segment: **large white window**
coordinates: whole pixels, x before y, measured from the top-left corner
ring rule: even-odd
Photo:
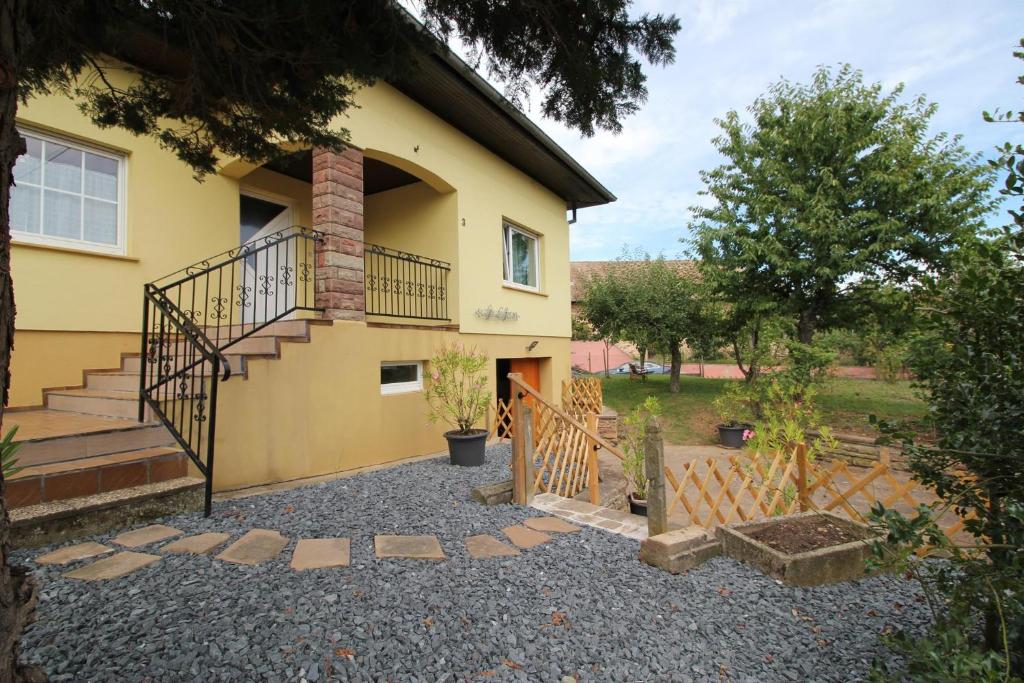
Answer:
[[[504,252],[503,258],[504,266],[504,282],[510,285],[535,290],[539,290],[539,237],[535,235],[508,223],[503,223],[503,230]]]
[[[20,131],[27,143],[27,152],[19,157],[14,169],[15,184],[11,192],[11,227],[16,241],[80,248],[109,253],[124,254],[123,200],[124,157],[37,133]]]
[[[381,394],[385,395],[421,391],[423,387],[423,381],[422,377],[423,363],[418,361],[403,361],[401,362],[382,362],[380,369]]]

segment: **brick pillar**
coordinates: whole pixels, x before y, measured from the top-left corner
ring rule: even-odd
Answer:
[[[313,148],[312,212],[313,228],[324,233],[327,237],[317,251],[315,289],[316,306],[324,309],[327,319],[363,321],[365,317],[363,192],[363,152],[351,147],[340,153],[320,148]]]

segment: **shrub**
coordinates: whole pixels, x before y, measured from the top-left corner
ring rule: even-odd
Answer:
[[[662,409],[656,397],[648,396],[642,404],[635,407],[623,420],[623,435],[622,444],[624,453],[623,468],[624,475],[634,492],[637,498],[646,499],[649,481],[646,474],[645,451],[646,432],[649,425],[662,414]]]
[[[441,421],[450,425],[463,434],[471,431],[476,423],[484,417],[491,400],[491,393],[486,389],[487,379],[485,372],[488,366],[488,356],[475,348],[469,349],[455,343],[441,347],[430,360],[429,365],[431,380],[426,391],[428,406],[428,417],[431,423]]]

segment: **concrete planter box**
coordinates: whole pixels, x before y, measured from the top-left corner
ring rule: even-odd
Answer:
[[[865,560],[872,554],[866,541],[874,537],[869,527],[830,513],[810,512],[718,527],[716,534],[722,545],[723,554],[756,566],[767,574],[790,586],[815,586],[841,582],[865,577]],[[746,535],[787,521],[814,516],[825,517],[835,525],[860,537],[864,541],[853,541],[825,548],[793,554],[778,551]]]

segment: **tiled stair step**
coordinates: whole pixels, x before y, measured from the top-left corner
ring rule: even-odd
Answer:
[[[138,416],[138,392],[88,389],[48,390],[45,395],[45,407],[50,410],[74,412],[83,414],[130,419]],[[147,407],[146,420],[153,420],[151,412]]]
[[[246,357],[273,357],[273,354],[261,354],[239,355],[232,353],[230,349],[225,355],[231,367],[232,376],[239,375],[244,376],[246,372]],[[138,373],[141,364],[140,357],[137,355],[126,355],[122,357],[122,372]],[[212,368],[212,364],[207,362],[201,366],[197,365],[197,369],[202,367],[208,375]],[[184,360],[179,360],[178,363],[182,364]]]
[[[8,506],[13,508],[71,499],[184,477],[187,473],[187,457],[180,449],[173,447],[158,447],[101,456],[83,458],[71,461],[26,467],[7,481],[6,498]]]
[[[258,330],[251,332],[254,326],[252,324],[225,326],[219,327],[219,333],[222,338],[230,336],[238,336],[244,333],[250,333],[254,337],[270,337],[274,336],[291,337],[301,337],[308,336],[310,325],[330,325],[331,321],[316,319],[294,319],[278,321]],[[212,340],[218,333],[218,328],[210,326],[202,329]]]
[[[139,372],[119,371],[95,371],[86,373],[85,388],[106,391],[139,391]]]
[[[91,419],[101,423],[87,430],[76,428],[73,422],[62,433],[36,438],[20,440],[17,455],[19,465],[24,467],[49,464],[161,446],[171,446],[176,442],[163,425],[155,422],[139,423],[134,419],[104,418],[97,416]],[[52,414],[58,418],[62,416],[87,418],[93,416],[79,416],[54,410]]]
[[[10,511],[12,544],[16,547],[36,547],[94,535],[109,530],[137,524],[141,521],[183,512],[200,511],[202,507],[204,480],[193,477],[181,477],[173,479],[64,500],[15,508]]]

